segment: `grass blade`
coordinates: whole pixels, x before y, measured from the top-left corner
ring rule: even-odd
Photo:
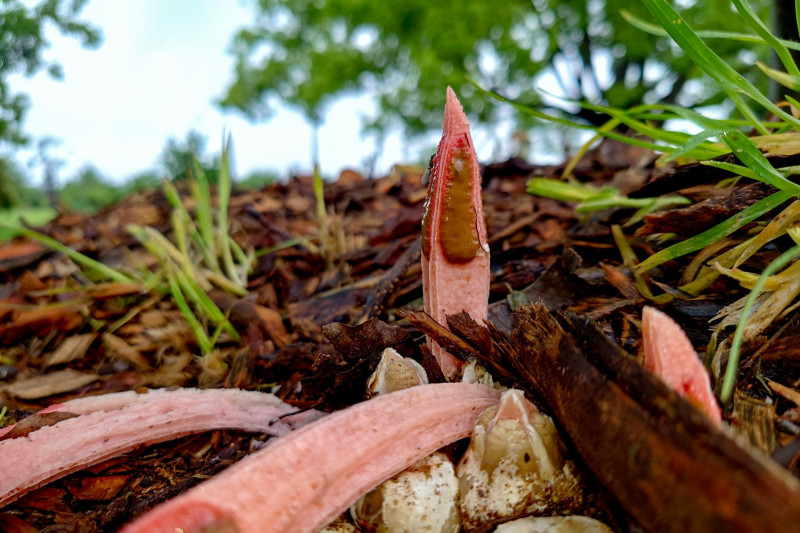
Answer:
[[[778,83],[791,90],[796,92],[800,91],[800,78],[796,75],[792,75],[785,72],[773,69],[758,60],[755,65],[767,76]]]
[[[797,25],[798,33],[800,33],[800,0],[795,0],[795,5],[796,25]]]
[[[730,163],[718,161],[713,161],[712,160],[699,162],[703,165],[718,168],[729,172],[735,175],[755,180],[756,181],[762,181],[758,174],[746,166]]]
[[[615,224],[611,226],[612,235],[623,260],[623,264],[629,268],[634,278],[634,284],[641,295],[657,304],[662,304],[667,303],[673,299],[671,295],[666,293],[656,296],[653,295],[642,273],[637,271],[636,267],[638,260],[633,250],[627,240],[620,226]]]
[[[228,208],[230,200],[232,188],[232,182],[230,174],[229,149],[230,145],[230,136],[223,143],[219,173],[219,178],[217,188],[218,203],[217,220],[217,243],[221,252],[223,265],[228,278],[240,285],[244,284],[240,278],[235,266],[232,255],[228,234],[229,230],[228,215]]]
[[[167,278],[171,294],[175,303],[189,324],[197,341],[202,353],[208,353],[213,349],[213,345],[206,332],[203,326],[191,310],[182,292],[179,284],[174,275],[170,274]]]
[[[695,32],[699,37],[705,39],[721,39],[741,41],[746,43],[767,44],[762,38],[757,35],[735,32],[708,30]],[[668,36],[668,33],[661,27],[637,17],[627,10],[621,10],[620,13],[624,20],[633,26],[652,35],[659,36]],[[781,45],[792,50],[800,50],[800,43],[783,39],[778,39]],[[796,13],[800,16],[800,10]]]
[[[74,250],[46,235],[22,226],[0,222],[0,227],[8,229],[38,242],[54,250],[63,254],[75,262],[81,265],[103,277],[117,282],[126,283],[136,283],[137,280],[121,272],[115,270],[89,257]]]
[[[794,61],[789,51],[771,32],[758,17],[746,0],[731,0],[737,10],[747,23],[775,52],[781,61],[788,73],[794,76],[800,76],[800,71]]]
[[[196,159],[192,157],[192,170],[189,175],[191,194],[195,201],[195,213],[202,242],[209,252],[208,254],[209,266],[215,270],[219,269],[215,236],[213,225],[212,207],[209,184],[204,171]]]
[[[757,174],[759,181],[769,184],[780,190],[791,193],[796,196],[800,195],[800,186],[791,182],[776,170],[751,140],[736,129],[723,135],[722,139],[728,145],[732,152],[738,159]]]
[[[709,137],[720,137],[726,130],[711,129],[709,130],[705,130],[690,137],[686,142],[671,153],[660,159],[663,164],[685,156],[700,145],[708,141]]]

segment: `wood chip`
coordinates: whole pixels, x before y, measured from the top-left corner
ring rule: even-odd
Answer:
[[[89,290],[89,294],[94,298],[99,299],[103,299],[141,294],[146,292],[142,284],[136,283],[128,283],[116,282],[114,283],[108,283],[94,286]]]
[[[139,350],[133,347],[125,340],[115,335],[108,333],[103,333],[102,338],[108,356],[113,359],[123,359],[131,363],[139,370],[146,370],[151,367]]]
[[[86,353],[90,346],[97,337],[97,333],[88,333],[66,337],[56,349],[45,357],[44,368],[56,365],[62,364],[82,358]]]
[[[768,385],[772,391],[793,402],[798,406],[800,406],[800,393],[794,389],[785,386],[779,383],[773,381],[769,381]]]

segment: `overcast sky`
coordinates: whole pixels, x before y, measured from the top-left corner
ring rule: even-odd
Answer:
[[[223,113],[214,103],[232,79],[234,59],[227,51],[235,32],[252,18],[252,8],[240,1],[196,0],[138,0],[134,2],[90,0],[80,17],[101,28],[105,39],[99,49],[82,49],[77,41],[49,32],[53,44],[44,57],[62,63],[65,80],[53,80],[43,71],[30,80],[18,75],[11,79],[12,89],[28,93],[32,102],[24,129],[35,137],[52,136],[62,141],[56,153],[67,162],[59,175],[62,182],[83,165],[91,162],[106,176],[119,182],[142,170],[153,168],[169,136],[183,139],[192,128],[209,137],[208,151],[218,152],[223,127],[233,133],[236,168],[240,177],[255,168],[276,170],[283,177],[293,170],[306,171],[310,168],[311,128],[301,115],[283,108],[271,121],[252,125],[235,112]],[[332,107],[320,132],[320,157],[324,172],[334,176],[344,167],[363,168],[365,160],[375,149],[375,140],[359,138],[360,116],[376,111],[368,98],[346,98]],[[405,149],[396,134],[389,141],[378,166],[382,171],[417,154],[417,150]],[[30,157],[30,151],[19,154],[23,162]]]

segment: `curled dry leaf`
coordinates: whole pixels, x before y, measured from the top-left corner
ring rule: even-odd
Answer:
[[[709,376],[699,359],[690,341],[679,325],[666,314],[652,307],[645,307],[642,316],[644,355],[644,367],[660,377],[681,396],[704,412],[717,423],[721,422],[721,411],[712,392]]]
[[[357,362],[381,353],[385,348],[398,345],[411,339],[409,334],[398,326],[391,326],[375,318],[373,318],[363,323],[355,326],[338,323],[325,324],[322,328],[324,334],[346,361],[351,362]]]
[[[173,533],[178,527],[187,533],[222,527],[227,531],[296,532],[317,532],[351,505],[360,495],[444,445],[469,434],[478,414],[497,401],[498,393],[484,386],[461,384],[434,384],[414,387],[374,398],[330,415],[287,436],[230,468],[221,474],[157,508],[123,529],[123,533]]]
[[[414,341],[409,334],[398,326],[391,326],[375,318],[358,325],[351,326],[339,323],[331,323],[323,326],[323,332],[337,352],[330,355],[321,353],[316,356],[313,376],[306,382],[306,386],[322,391],[329,406],[345,406],[362,400],[364,396],[364,385],[378,364],[382,353],[389,346],[404,352],[410,351]],[[407,351],[402,345],[409,347]]]
[[[465,311],[479,323],[486,318],[490,279],[489,252],[482,206],[479,167],[466,116],[454,92],[448,87],[444,116],[443,135],[432,163],[422,226],[422,252],[423,294],[426,312],[442,325],[446,325],[446,316]],[[450,379],[459,371],[459,361],[430,339],[429,344],[446,378]]]
[[[128,392],[75,400],[48,408],[48,412],[66,412],[78,415],[38,429],[26,435],[0,441],[0,507],[36,488],[60,477],[143,445],[156,443],[194,433],[216,429],[240,429],[267,433],[276,436],[285,435],[295,427],[320,416],[319,412],[313,411],[286,417],[297,409],[269,394],[237,390],[212,390],[183,389],[172,391],[153,391],[147,394]]]

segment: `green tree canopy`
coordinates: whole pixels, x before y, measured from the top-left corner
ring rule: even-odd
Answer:
[[[297,107],[316,125],[323,118],[326,105],[344,93],[363,89],[378,98],[381,113],[366,126],[381,132],[394,125],[403,125],[406,134],[417,134],[440,125],[444,87],[453,86],[469,112],[490,123],[497,118],[498,105],[475,91],[466,78],[532,104],[542,101],[534,86],[547,78],[546,86],[572,99],[583,99],[624,108],[645,101],[679,101],[688,106],[718,101],[721,97],[667,38],[649,35],[627,23],[619,13],[624,9],[647,21],[653,18],[640,3],[624,0],[507,0],[500,2],[465,2],[460,0],[377,2],[370,0],[253,0],[256,16],[254,24],[239,31],[232,48],[237,60],[235,79],[220,104],[239,109],[253,119],[267,118],[278,100]],[[728,0],[698,0],[680,3],[685,17],[698,29],[746,30]],[[741,43],[716,39],[715,50],[743,73],[752,73],[754,54],[766,54],[766,48],[741,53]],[[755,0],[755,6],[763,8],[767,0]],[[585,113],[586,120],[599,120]]]
[[[121,200],[123,191],[108,182],[98,169],[91,165],[87,165],[78,170],[74,177],[61,188],[58,195],[61,203],[69,210],[78,212],[95,213],[100,209]]]
[[[7,79],[10,74],[21,72],[29,76],[45,68],[51,76],[58,78],[62,76],[62,70],[58,63],[46,61],[42,52],[50,45],[43,33],[48,23],[56,27],[61,33],[75,37],[85,46],[94,46],[99,44],[101,36],[98,30],[76,19],[87,0],[44,0],[33,6],[21,0],[1,0],[0,5],[0,142],[4,141],[13,144],[22,144],[26,139],[20,126],[29,103],[25,95],[13,92],[8,86]]]

